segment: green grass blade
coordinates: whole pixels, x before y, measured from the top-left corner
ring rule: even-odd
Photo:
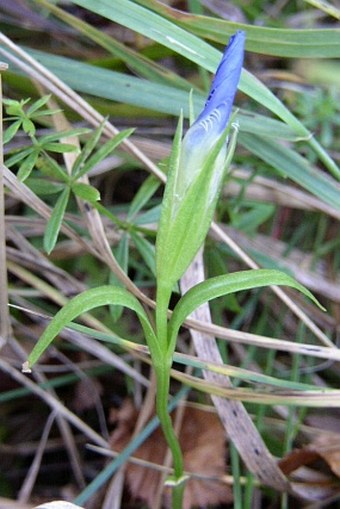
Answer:
[[[150,175],[143,183],[135,195],[130,204],[129,209],[127,216],[128,221],[132,222],[137,215],[148,202],[159,188],[160,184],[159,180],[152,175]]]
[[[131,239],[135,245],[136,249],[140,254],[145,263],[145,265],[149,268],[153,275],[156,275],[155,249],[154,245],[149,242],[145,237],[137,233],[130,231]]]
[[[325,202],[337,209],[340,209],[340,185],[330,177],[317,170],[304,158],[295,151],[278,143],[276,143],[267,138],[261,137],[244,133],[239,135],[239,140],[242,145],[275,168],[285,176],[287,176],[294,181]]]
[[[137,74],[148,80],[164,84],[173,85],[190,91],[191,84],[170,70],[144,56],[144,55],[121,43],[102,31],[45,0],[35,0],[35,2],[47,9],[60,19],[77,30],[85,36],[106,50],[120,61],[125,62],[127,66]]]
[[[246,49],[256,53],[283,57],[308,58],[340,58],[340,28],[314,29],[287,29],[264,27],[229,21],[201,15],[190,14],[173,9],[158,1],[152,0],[134,0],[135,2],[144,6],[200,37],[224,44],[226,44],[228,38],[239,29],[245,31],[247,36]]]

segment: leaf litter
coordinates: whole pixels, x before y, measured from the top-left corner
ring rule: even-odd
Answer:
[[[181,430],[179,436],[180,443],[183,450],[185,470],[194,475],[187,482],[187,487],[185,491],[183,509],[190,509],[196,507],[204,507],[221,503],[230,503],[233,499],[232,488],[221,481],[221,477],[225,474],[227,449],[224,430],[218,418],[215,414],[197,408],[187,407],[184,412]],[[129,463],[126,470],[126,481],[132,497],[143,501],[151,507],[161,479],[161,471],[136,464]],[[110,439],[111,448],[120,453],[131,440],[138,413],[131,400],[126,400],[120,408],[111,410],[110,417],[110,422],[116,425]],[[157,465],[163,465],[167,448],[161,431],[159,428],[136,450],[135,457]],[[164,500],[165,507],[170,507],[170,492],[165,489]]]

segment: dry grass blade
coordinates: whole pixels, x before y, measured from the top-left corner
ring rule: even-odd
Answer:
[[[94,356],[115,367],[121,371],[144,385],[148,384],[147,380],[137,371],[117,355],[110,351],[109,349],[90,338],[85,337],[81,334],[74,331],[66,331],[61,334],[71,339],[74,344],[78,345],[85,351],[89,352]],[[62,306],[69,300],[63,296],[61,292],[45,282],[41,279],[19,265],[8,262],[9,270],[19,278],[27,283],[32,287],[37,289],[43,295],[59,305]],[[99,331],[110,333],[110,331],[98,320],[91,315],[87,313],[81,316],[87,325]],[[32,309],[32,304],[29,308]]]
[[[276,286],[270,286],[273,291],[287,306],[306,326],[320,341],[323,344],[334,349],[334,344],[324,333],[290,297],[280,288]],[[248,256],[240,246],[230,238],[230,236],[217,225],[213,223],[212,230],[219,240],[223,241],[227,245],[234,251],[247,266],[253,269],[258,269],[259,267],[250,256]]]
[[[4,192],[3,163],[3,147],[2,136],[3,132],[2,119],[2,90],[1,73],[6,70],[7,65],[0,62],[0,349],[5,343],[10,335],[10,322],[8,306],[7,277],[6,252],[5,227],[5,215]]]
[[[41,439],[35,454],[34,459],[29,470],[25,480],[22,485],[19,492],[18,497],[19,502],[27,502],[30,498],[33,487],[39,472],[40,467],[42,458],[48,438],[50,432],[54,421],[56,417],[56,413],[52,412],[46,422]]]
[[[228,437],[235,445],[249,470],[253,473],[260,482],[281,491],[289,490],[289,484],[282,473],[273,457],[268,450],[260,435],[246,410],[241,402],[233,401],[218,397],[211,396]],[[222,364],[223,362],[214,337],[198,331],[191,330],[191,334],[197,354],[202,359]],[[202,252],[199,253],[181,280],[181,290],[184,294],[194,285],[204,280],[204,273]],[[230,379],[209,371],[204,371],[204,376],[206,380],[217,383],[227,387],[232,387]],[[193,313],[192,317],[207,323],[211,322],[209,304],[204,304]]]
[[[86,205],[81,199],[77,198],[77,202],[84,218],[96,250],[101,254],[105,262],[130,291],[140,297],[141,293],[138,289],[122,270],[113,255],[109,242],[107,238],[102,220],[98,211],[88,203]],[[72,144],[77,148],[76,152],[63,154],[68,173],[71,174],[73,165],[80,151],[80,143],[78,137],[72,136],[73,137],[64,138],[64,142]],[[64,114],[59,111],[53,114],[53,121],[57,131],[64,131],[70,129],[71,127]],[[52,110],[57,109],[57,104],[52,99],[48,102]],[[78,181],[86,184],[90,183],[86,174]]]
[[[324,347],[312,344],[282,340],[236,330],[208,323],[190,318],[186,320],[185,325],[193,329],[230,341],[238,342],[249,345],[257,346],[263,348],[289,352],[336,361],[340,361],[340,349],[335,347]]]
[[[79,487],[84,487],[85,483],[82,468],[82,464],[78,448],[76,447],[75,440],[72,429],[67,420],[62,414],[55,411],[52,406],[53,415],[55,415],[55,419],[64,443],[67,453],[69,457],[74,477],[77,482]],[[16,357],[23,361],[26,357],[26,353],[19,342],[13,337],[10,341],[10,348],[16,353]],[[62,405],[62,404],[53,388],[47,386],[45,390],[52,400]],[[35,465],[39,460],[39,454],[38,452],[37,460],[32,463],[32,477],[28,476],[28,481],[27,490],[29,489],[29,485],[32,484],[35,478]],[[47,380],[46,376],[40,372],[35,372],[34,377],[36,382],[46,384]],[[43,437],[41,442],[44,442]]]
[[[277,181],[272,179],[257,175],[252,180],[245,190],[244,197],[247,199],[279,204],[291,208],[320,211],[331,217],[340,220],[340,210],[327,204],[318,198],[292,186]],[[233,180],[227,184],[223,191],[223,196],[234,196],[239,194],[241,185]],[[249,172],[245,170],[235,170],[232,176],[244,180],[249,180],[251,176]]]
[[[107,447],[108,445],[106,441],[72,412],[65,407],[62,403],[23,374],[4,360],[0,358],[0,369],[7,374],[21,385],[28,388],[30,392],[36,395],[41,399],[52,409],[62,416],[85,435],[88,439],[103,447]]]
[[[243,249],[249,252],[254,250],[257,252],[266,254],[283,269],[284,267],[298,281],[312,291],[329,299],[336,303],[340,303],[340,280],[336,278],[332,280],[331,278],[327,276],[324,263],[317,264],[313,263],[313,254],[305,253],[297,248],[290,249],[286,256],[289,247],[287,243],[263,234],[259,233],[254,237],[250,237],[234,228],[222,225],[221,227],[226,234]]]

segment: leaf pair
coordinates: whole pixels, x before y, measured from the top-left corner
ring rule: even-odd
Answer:
[[[95,308],[107,305],[120,305],[135,312],[142,326],[152,357],[163,357],[160,347],[147,315],[137,298],[125,289],[114,286],[103,286],[87,290],[72,299],[54,316],[30,354],[24,369],[30,369],[37,361],[56,336],[72,321],[83,314]],[[195,286],[180,299],[175,308],[169,323],[169,351],[174,349],[179,329],[189,315],[203,303],[218,297],[243,290],[247,290],[270,285],[285,285],[297,289],[321,307],[310,292],[288,275],[276,270],[258,269],[260,270],[248,270],[212,278]]]

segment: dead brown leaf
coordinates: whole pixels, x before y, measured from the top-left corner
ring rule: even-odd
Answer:
[[[279,465],[282,471],[287,475],[292,474],[294,492],[307,500],[316,501],[325,501],[330,497],[339,496],[340,490],[340,484],[338,479],[340,478],[340,435],[335,433],[320,433],[318,437],[309,444],[302,448],[293,450],[280,460]],[[337,480],[334,475],[338,478]]]
[[[103,388],[100,382],[94,378],[92,379],[82,378],[75,386],[75,391],[73,399],[73,408],[77,415],[83,412],[96,406],[98,402],[103,391]]]
[[[321,433],[310,445],[309,449],[317,453],[327,463],[334,474],[340,479],[340,434]]]
[[[184,414],[180,436],[180,441],[184,458],[185,470],[200,475],[213,478],[220,478],[225,472],[225,459],[226,451],[224,430],[215,414],[192,408],[186,408]],[[232,501],[232,491],[230,487],[216,480],[191,478],[187,483],[183,508],[188,509],[221,503],[227,503]],[[127,468],[126,474],[128,486],[134,498],[144,500],[151,508],[160,480],[160,473],[153,469],[130,463]],[[137,416],[137,412],[130,401],[126,401],[120,409],[111,412],[110,421],[116,423],[116,428],[112,434],[110,442],[113,449],[119,452],[130,442]],[[141,447],[135,452],[134,456],[158,465],[162,465],[166,454],[166,444],[161,430],[157,429]],[[169,507],[169,493],[165,493],[164,504]]]

